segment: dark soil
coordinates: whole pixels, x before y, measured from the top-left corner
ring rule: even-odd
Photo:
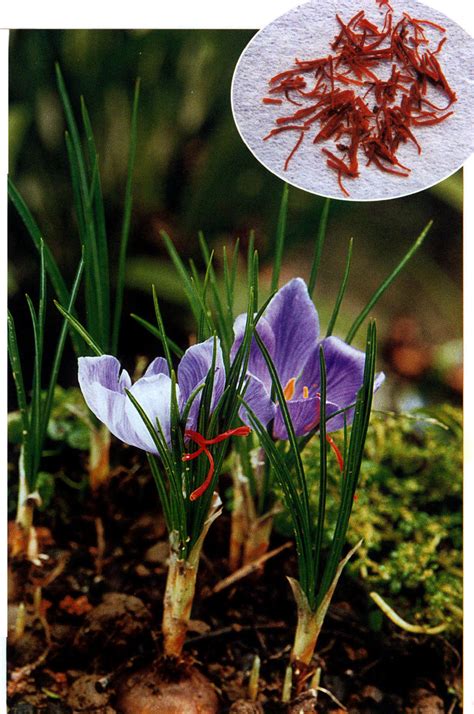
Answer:
[[[154,486],[144,464],[137,462],[118,470],[105,492],[80,499],[64,485],[57,489],[55,514],[37,514],[43,551],[48,557],[41,566],[12,562],[10,582],[10,617],[14,627],[21,599],[29,603],[26,632],[19,640],[9,642],[9,711],[13,714],[92,712],[99,714],[123,714],[117,706],[117,694],[134,671],[159,663],[161,610],[166,574],[167,540]],[[343,577],[338,587],[318,645],[315,665],[322,668],[319,694],[306,690],[286,708],[280,702],[282,682],[293,634],[295,606],[284,575],[295,575],[294,549],[287,549],[266,563],[264,575],[251,576],[212,596],[211,588],[228,574],[226,563],[230,520],[226,513],[213,524],[205,542],[188,640],[185,646],[185,668],[192,665],[212,682],[220,702],[220,711],[247,714],[290,712],[340,712],[394,714],[460,713],[461,668],[459,646],[440,637],[413,637],[384,621],[381,631],[370,629],[370,600],[359,582]],[[261,660],[258,704],[246,701],[249,673],[256,654]],[[41,595],[40,617],[34,616],[33,595],[36,586],[42,586]],[[129,449],[119,450],[122,459],[131,458]],[[276,547],[283,542],[276,534],[270,547]]]

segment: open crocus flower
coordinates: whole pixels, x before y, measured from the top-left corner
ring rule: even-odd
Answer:
[[[153,424],[158,420],[167,444],[171,443],[171,394],[172,384],[166,360],[160,357],[153,360],[142,377],[133,384],[127,371],[122,369],[119,362],[114,356],[105,355],[98,357],[79,357],[79,383],[86,402],[96,417],[108,427],[111,433],[124,442],[154,454],[158,453],[153,439],[135,406],[127,395],[126,390],[131,393]],[[214,410],[224,390],[225,384],[225,370],[219,341],[211,338],[204,342],[190,347],[183,356],[178,366],[176,391],[179,409],[181,414],[193,392],[205,382],[213,361],[214,343],[216,347],[215,371],[210,410]],[[187,420],[186,429],[192,430],[197,428],[199,409],[202,393],[198,393],[191,406]]]
[[[319,318],[304,281],[300,278],[295,278],[282,287],[271,300],[257,326],[258,334],[265,345],[274,364],[283,390],[296,435],[303,436],[318,426],[320,417],[320,377],[319,348],[323,348],[326,366],[326,416],[345,410],[327,421],[327,432],[333,432],[343,427],[345,418],[348,425],[353,419],[353,405],[363,382],[365,354],[335,337],[319,339]],[[248,366],[248,386],[244,399],[265,426],[274,415],[273,436],[277,439],[286,439],[288,435],[280,409],[271,400],[272,380],[264,358],[255,340],[252,341]],[[235,339],[232,351],[233,356],[242,342],[246,323],[246,315],[239,315],[234,324]],[[374,389],[378,389],[385,377],[382,372],[376,375]],[[248,419],[244,407],[239,413],[246,424]]]

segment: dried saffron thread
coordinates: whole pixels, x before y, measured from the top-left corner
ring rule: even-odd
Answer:
[[[263,103],[266,104],[281,105],[283,101],[282,99],[278,98],[264,97],[262,100]]]
[[[441,123],[454,113],[448,110],[457,99],[445,76],[438,58],[446,42],[446,29],[432,20],[415,18],[406,13],[394,24],[393,9],[388,0],[375,0],[386,11],[381,29],[367,18],[363,9],[346,22],[337,14],[338,32],[330,45],[334,53],[322,58],[296,59],[293,67],[277,74],[269,80],[269,94],[282,95],[288,102],[302,108],[275,119],[276,126],[265,136],[264,141],[285,131],[299,131],[300,135],[284,162],[285,171],[303,142],[308,129],[318,122],[320,127],[312,137],[312,143],[333,140],[336,151],[345,152],[346,162],[324,147],[322,151],[326,158],[326,165],[336,172],[341,193],[350,196],[341,180],[359,176],[358,152],[365,154],[366,166],[371,164],[384,172],[407,178],[412,170],[398,162],[397,153],[402,144],[413,142],[419,155],[423,149],[411,129],[418,127],[428,127]],[[447,97],[447,106],[441,107],[427,96],[430,86]],[[379,78],[377,71],[389,64],[391,72],[387,79]],[[431,33],[442,33],[443,37],[434,41],[434,50],[429,49],[433,41],[427,36],[428,29]],[[305,106],[301,103],[310,99],[312,104]],[[362,97],[355,92],[363,90]],[[346,142],[339,141],[346,136]]]

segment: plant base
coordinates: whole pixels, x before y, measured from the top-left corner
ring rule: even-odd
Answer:
[[[90,437],[89,466],[89,475],[91,490],[96,491],[103,484],[108,481],[110,473],[110,448],[111,436],[109,431],[106,426],[101,424],[96,428],[91,428]]]

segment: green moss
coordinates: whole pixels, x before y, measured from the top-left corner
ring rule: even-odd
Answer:
[[[404,618],[413,623],[432,626],[447,622],[450,634],[459,631],[462,625],[462,417],[461,410],[446,404],[428,412],[399,415],[373,414],[356,498],[353,508],[348,536],[351,546],[363,537],[363,544],[348,567],[351,573],[360,577],[366,584],[368,590],[375,590]],[[317,438],[305,449],[304,458],[315,514],[317,509],[318,485],[319,444]],[[336,463],[331,460],[328,494],[327,537],[334,525],[337,513],[340,476]],[[290,528],[288,514],[282,513],[276,527],[288,532]],[[337,443],[342,442],[342,435],[334,435]]]

